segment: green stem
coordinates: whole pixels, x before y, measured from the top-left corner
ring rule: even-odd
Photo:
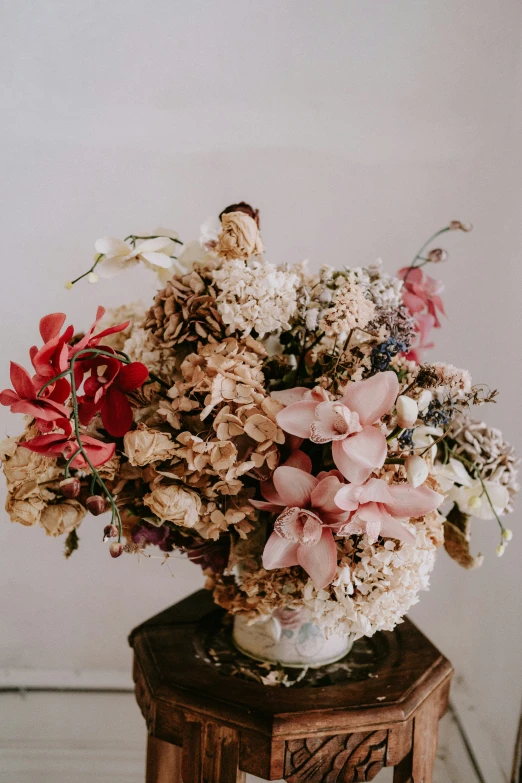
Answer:
[[[404,284],[413,269],[418,268],[428,262],[428,260],[423,259],[422,255],[425,249],[437,238],[443,234],[451,230],[449,226],[447,226],[439,230],[428,239],[421,247],[411,263],[406,274],[403,279]],[[424,263],[420,265],[416,265],[416,260],[422,259]]]
[[[104,256],[104,254],[99,254],[96,258],[94,263],[92,267],[84,273],[75,279],[71,281],[71,286],[75,284],[95,270],[95,269],[98,264],[102,259]]]

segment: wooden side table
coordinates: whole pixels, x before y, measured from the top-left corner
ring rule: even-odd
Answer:
[[[301,682],[292,687],[268,686],[230,673],[231,666],[216,662],[213,649],[226,632],[222,629],[224,613],[214,605],[209,593],[201,590],[135,629],[129,639],[134,651],[134,675],[137,699],[149,732],[146,783],[244,783],[246,771],[267,780],[285,779],[289,783],[347,783],[372,780],[385,765],[394,767],[394,783],[431,783],[437,745],[438,723],[447,706],[452,668],[448,661],[409,620],[390,632],[378,634],[370,640],[360,640],[343,662],[312,672],[313,685]]]

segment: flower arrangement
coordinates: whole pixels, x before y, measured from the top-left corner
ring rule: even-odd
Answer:
[[[175,233],[97,240],[93,267],[66,286],[70,289],[84,277],[93,284],[141,262],[159,274],[161,286],[148,310],[135,303],[108,313],[101,307],[86,334],[77,334],[60,312],[43,317],[40,323],[40,344],[29,349],[32,371],[11,363],[11,387],[0,394],[0,403],[25,416],[25,432],[0,446],[8,489],[7,510],[12,522],[43,527],[49,536],[65,535],[67,557],[78,547],[78,529],[85,515],[112,514],[103,534],[115,559],[125,553],[146,555],[157,546],[165,558],[179,550],[203,568],[217,604],[250,622],[304,607],[324,632],[358,637],[394,627],[427,587],[439,546],[465,568],[478,567],[483,558],[470,552],[471,517],[496,520],[500,531],[499,556],[512,535],[501,519],[510,512],[518,486],[515,454],[500,432],[470,417],[470,407],[493,401],[497,393],[473,385],[468,371],[423,359],[433,330],[441,326],[443,284],[426,274],[425,267],[446,260],[446,252],[434,245],[441,234],[471,228],[455,220],[434,235],[396,276],[386,274],[379,263],[364,267],[310,271],[304,263],[277,267],[264,260],[258,213],[242,201],[203,224],[200,240],[183,245]]]

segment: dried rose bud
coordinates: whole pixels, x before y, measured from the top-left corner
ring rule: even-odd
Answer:
[[[234,212],[243,212],[249,216],[254,219],[259,229],[260,222],[259,217],[259,210],[255,209],[245,202],[240,202],[226,207],[220,214],[219,217],[221,220],[222,215]]]
[[[78,478],[74,477],[68,477],[60,482],[60,486],[62,493],[66,498],[71,499],[77,498],[79,496],[81,489],[81,484]]]
[[[115,525],[111,524],[108,524],[104,529],[104,533],[103,540],[104,542],[111,538],[115,538],[118,534],[118,530]]]
[[[92,515],[97,516],[105,512],[105,500],[99,495],[94,495],[87,498],[85,505]]]
[[[111,542],[109,549],[111,557],[115,558],[120,557],[124,550],[124,546],[123,543],[119,542],[113,542],[112,544]]]
[[[450,230],[461,230],[465,232],[471,231],[473,227],[471,223],[463,223],[460,221],[454,220],[450,222],[449,227]]]
[[[428,260],[433,263],[437,263],[446,261],[448,257],[447,251],[440,248],[431,250],[428,254]]]

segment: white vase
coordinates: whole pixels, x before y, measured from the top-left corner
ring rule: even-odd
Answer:
[[[289,608],[278,609],[268,618],[253,623],[240,615],[234,616],[233,640],[238,650],[256,660],[271,662],[294,668],[317,667],[338,661],[349,652],[353,643],[352,637],[332,635],[327,639],[321,628],[312,621],[310,612],[306,607],[296,609]]]

